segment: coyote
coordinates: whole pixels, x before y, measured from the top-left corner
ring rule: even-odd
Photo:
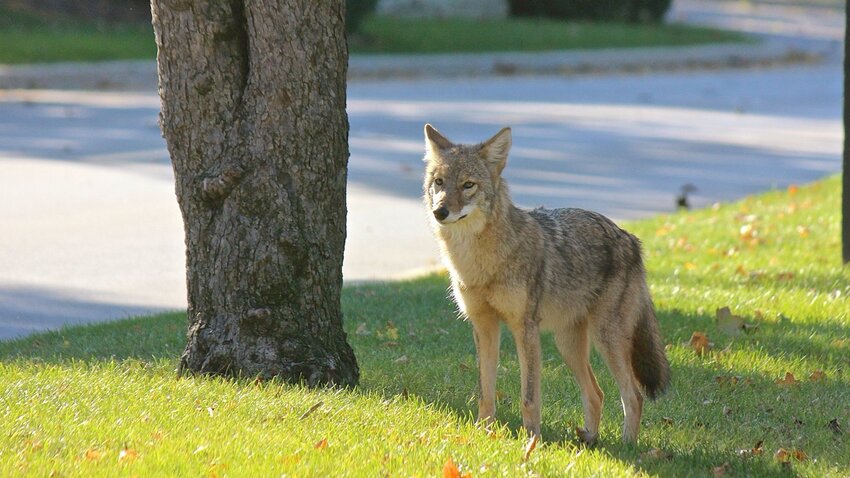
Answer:
[[[505,127],[489,140],[477,145],[454,144],[426,123],[424,197],[445,266],[450,273],[454,298],[461,312],[472,323],[479,368],[479,399],[478,422],[494,421],[496,376],[500,341],[500,324],[504,321],[515,339],[521,375],[521,410],[524,429],[539,436],[541,427],[541,329],[553,332],[557,348],[579,384],[584,415],[584,427],[575,430],[582,441],[591,445],[598,438],[603,396],[589,363],[591,341],[604,358],[618,385],[624,412],[623,441],[637,441],[644,394],[653,400],[669,386],[670,370],[646,281],[639,240],[600,214],[580,209],[519,209],[512,203],[505,180],[501,177],[511,144],[511,129]]]

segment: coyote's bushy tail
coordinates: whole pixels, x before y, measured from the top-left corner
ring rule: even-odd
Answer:
[[[643,307],[632,338],[632,365],[634,374],[643,389],[646,396],[651,399],[655,399],[666,391],[670,382],[670,366],[665,353],[664,345],[658,327],[657,319],[651,301],[647,301]]]

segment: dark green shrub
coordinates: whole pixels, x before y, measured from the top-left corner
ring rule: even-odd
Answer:
[[[632,0],[630,22],[643,23],[657,23],[663,21],[665,15],[672,3],[672,0]]]
[[[623,22],[660,22],[669,8],[672,0],[510,0],[510,11],[512,16],[541,17],[576,20]]]
[[[377,5],[378,0],[346,0],[346,31],[348,34],[355,33],[358,31],[362,22],[366,17],[374,12]]]

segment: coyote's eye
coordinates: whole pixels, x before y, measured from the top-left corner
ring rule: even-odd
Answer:
[[[475,183],[471,181],[468,181],[463,184],[463,188],[466,189],[470,189],[474,187],[475,185]]]
[[[438,186],[442,186],[443,184],[443,179],[441,178],[437,178],[434,180],[434,184],[436,184]]]

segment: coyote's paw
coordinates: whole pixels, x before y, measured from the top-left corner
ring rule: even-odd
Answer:
[[[598,437],[598,433],[592,433],[584,428],[575,427],[577,428],[575,430],[577,435],[581,442],[588,446],[592,446],[596,444]]]

